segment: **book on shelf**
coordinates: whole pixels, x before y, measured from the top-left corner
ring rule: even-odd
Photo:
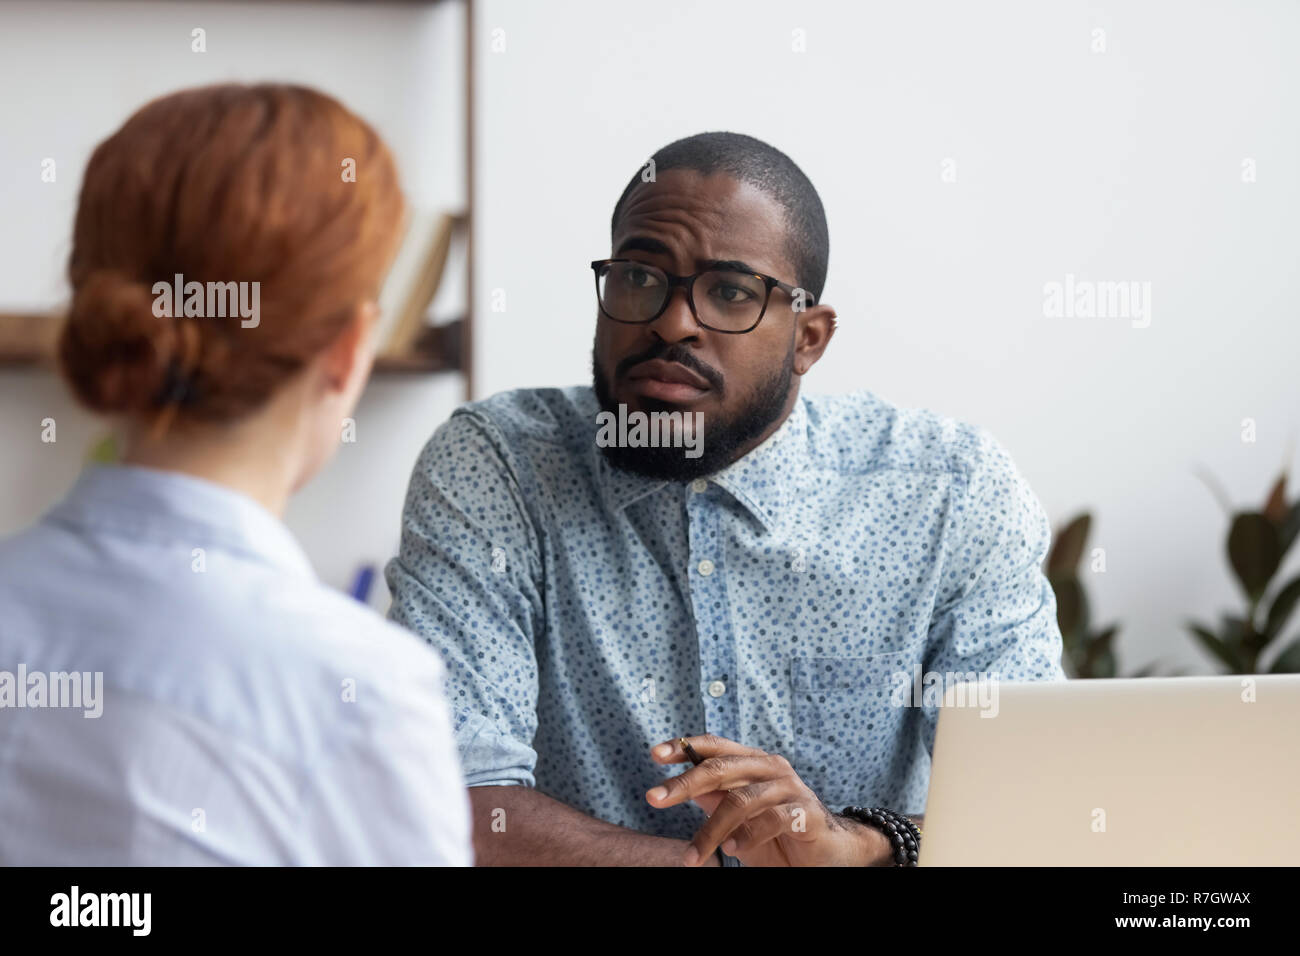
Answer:
[[[376,352],[380,358],[401,358],[412,354],[427,327],[460,318],[464,315],[468,257],[465,218],[457,213],[415,213],[411,220],[380,296],[381,314]]]

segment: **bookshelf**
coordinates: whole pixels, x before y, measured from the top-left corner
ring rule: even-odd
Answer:
[[[57,315],[33,313],[0,314],[0,368],[7,368],[31,366],[53,366],[54,354],[57,339],[59,324]]]
[[[467,318],[461,317],[448,322],[429,326],[421,330],[410,349],[404,352],[376,355],[373,369],[375,374],[398,374],[467,373],[469,358],[466,339]],[[22,368],[54,370],[57,365],[55,356],[60,320],[58,314],[14,313],[0,313],[0,370]]]
[[[464,115],[457,146],[464,157],[463,201],[458,209],[423,210],[423,218],[417,215],[402,245],[412,247],[408,255],[412,262],[388,303],[380,302],[391,315],[380,318],[373,374],[408,379],[430,375],[455,374],[462,378],[464,399],[473,396],[473,241],[473,146],[474,0],[443,0],[464,8],[462,36],[452,42],[463,43],[464,70],[458,93],[463,97]],[[56,351],[61,319],[58,304],[44,310],[8,308],[0,299],[0,374],[21,368],[52,372],[57,368]],[[400,250],[390,280],[396,271],[405,250]],[[458,287],[452,296],[444,296],[448,286]],[[432,6],[435,0],[419,0]]]

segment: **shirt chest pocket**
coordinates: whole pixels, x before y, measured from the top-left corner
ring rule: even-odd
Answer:
[[[868,800],[885,782],[896,755],[903,708],[891,699],[898,682],[897,673],[910,674],[910,659],[905,651],[861,657],[797,657],[789,659],[793,706],[794,739],[792,763],[799,775],[833,811]]]

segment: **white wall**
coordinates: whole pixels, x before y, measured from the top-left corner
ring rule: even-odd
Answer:
[[[656,147],[688,133],[721,127],[759,135],[793,155],[819,187],[831,221],[831,272],[825,295],[842,317],[831,351],[806,382],[813,392],[867,388],[904,405],[925,406],[985,425],[1009,447],[1055,521],[1091,507],[1109,570],[1090,579],[1098,619],[1123,621],[1121,648],[1128,670],[1156,656],[1192,669],[1208,669],[1180,628],[1187,616],[1208,616],[1238,603],[1222,554],[1223,515],[1192,474],[1198,462],[1216,473],[1240,505],[1259,502],[1300,429],[1298,293],[1300,128],[1300,9],[1294,3],[994,3],[636,2],[477,0],[477,391],[587,382],[594,311],[588,262],[608,250],[608,214],[627,179]],[[47,305],[64,294],[62,273],[80,169],[91,148],[149,96],[208,80],[286,78],[322,86],[372,120],[396,150],[412,195],[435,206],[457,202],[462,179],[459,5],[0,3],[0,309]],[[328,582],[346,585],[358,560],[383,561],[396,545],[401,494],[417,448],[459,398],[457,379],[376,381],[359,409],[359,437],[293,505],[288,519]],[[24,525],[67,490],[98,427],[77,413],[48,374],[0,371],[0,534]],[[1043,285],[1070,272],[1082,279],[1151,281],[1152,322],[1043,318]],[[61,423],[55,447],[36,441],[46,414]],[[59,158],[58,185],[38,183],[39,161]],[[208,54],[188,52],[192,27],[208,30]],[[1241,183],[1241,161],[1255,158],[1259,182]],[[489,311],[491,290],[507,291],[507,311]],[[1258,441],[1240,441],[1244,417],[1257,421]],[[806,30],[807,53],[791,52],[792,30]],[[1096,28],[1106,30],[1107,53],[1089,51]],[[957,182],[940,180],[944,159],[956,160]],[[504,30],[505,51],[493,52],[493,29]]]
[[[1193,670],[1209,669],[1182,629],[1183,620],[1239,605],[1223,554],[1224,516],[1192,473],[1197,462],[1216,473],[1240,505],[1260,504],[1300,430],[1300,272],[1300,59],[1300,7],[1290,2],[1094,4],[1084,3],[847,2],[633,3],[481,1],[477,7],[478,57],[478,388],[485,393],[509,387],[587,382],[595,310],[588,261],[608,253],[608,215],[627,180],[659,145],[708,128],[750,132],[788,152],[817,185],[828,211],[832,249],[826,297],[842,317],[832,348],[805,384],[813,392],[868,388],[900,404],[927,407],[987,426],[1009,448],[1056,523],[1085,507],[1095,511],[1093,544],[1106,549],[1107,571],[1090,579],[1097,620],[1122,620],[1121,651],[1126,671],[1157,656]],[[1089,280],[1138,280],[1152,283],[1151,324],[1141,329],[1124,319],[1046,319],[1042,287],[1069,274]],[[486,311],[488,292],[505,290],[506,312]],[[1256,159],[1258,182],[1242,184],[1241,162]],[[1241,421],[1256,420],[1257,442],[1241,442]],[[793,30],[806,30],[807,52],[792,53]],[[1105,30],[1107,52],[1092,53],[1093,29]],[[957,182],[940,180],[946,158],[956,160]]]
[[[411,205],[434,210],[464,206],[464,7],[457,3],[425,5],[44,2],[0,4],[0,88],[5,90],[0,118],[0,311],[47,308],[67,299],[64,272],[81,173],[92,149],[149,98],[184,87],[225,80],[303,82],[333,94],[376,126],[396,155]],[[357,442],[345,445],[324,472],[291,503],[287,519],[325,581],[346,588],[361,561],[381,564],[397,550],[401,504],[411,465],[422,443],[464,396],[460,376],[376,377],[357,410]],[[78,410],[57,378],[46,372],[0,370],[0,535],[24,526],[65,493],[80,470],[86,449],[107,427]],[[40,421],[47,416],[57,420],[57,442],[40,443]],[[46,156],[57,159],[56,183],[40,182],[40,163]],[[205,29],[207,53],[191,52],[191,30]],[[387,606],[387,589],[377,575],[372,604]]]

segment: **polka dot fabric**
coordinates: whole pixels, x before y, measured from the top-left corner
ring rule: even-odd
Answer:
[[[787,420],[764,444],[705,482],[667,484],[611,469],[594,443],[598,405],[590,388],[507,392],[459,409],[430,439],[415,466],[405,506],[400,554],[386,567],[394,620],[427,639],[443,656],[459,751],[469,785],[528,785],[595,817],[651,834],[687,839],[705,819],[694,804],[658,811],[643,795],[662,778],[685,768],[658,766],[648,755],[653,743],[707,731],[785,756],[827,806],[883,805],[908,813],[923,812],[937,712],[933,705],[899,706],[895,691],[903,674],[996,673],[1001,680],[1064,680],[1053,592],[1039,569],[1050,539],[1047,517],[1003,449],[979,429],[925,412],[897,408],[870,394],[800,398]]]

